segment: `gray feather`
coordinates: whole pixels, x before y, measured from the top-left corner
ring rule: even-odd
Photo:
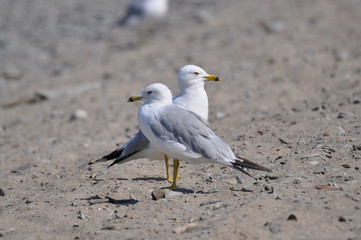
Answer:
[[[231,160],[235,159],[235,156],[231,150],[225,142],[217,136],[215,134],[206,124],[204,120],[196,114],[174,105],[168,105],[161,112],[156,119],[150,120],[150,126],[155,136],[163,140],[168,141],[168,140],[178,142],[185,146],[189,152],[200,154],[205,158],[222,163],[224,158]]]
[[[123,145],[124,147],[124,149],[121,155],[121,157],[125,158],[129,155],[134,153],[135,152],[141,151],[148,147],[149,143],[148,139],[147,139],[143,133],[139,130],[137,134],[129,141]]]

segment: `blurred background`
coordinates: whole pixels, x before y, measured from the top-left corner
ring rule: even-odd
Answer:
[[[306,66],[300,66],[293,57],[298,57],[307,64],[318,58],[321,53],[330,55],[340,60],[360,55],[360,30],[357,25],[359,18],[359,4],[357,0],[337,1],[286,1],[278,0],[269,2],[260,0],[256,1],[170,0],[168,13],[152,34],[141,34],[138,28],[119,27],[115,22],[124,16],[130,1],[110,0],[105,1],[87,0],[66,1],[46,0],[17,1],[3,0],[0,4],[0,71],[2,90],[0,99],[3,104],[20,89],[32,91],[35,85],[42,81],[42,86],[54,87],[65,82],[100,81],[105,78],[121,81],[143,81],[148,73],[156,74],[155,77],[172,78],[176,70],[188,63],[198,64],[222,74],[229,79],[239,79],[240,72],[268,66],[270,62],[283,65],[279,68],[289,68],[286,78],[291,78],[295,81],[314,80],[313,76],[307,76]],[[323,41],[322,48],[317,46],[319,41]],[[339,43],[343,48],[334,46]],[[221,72],[222,67],[228,70]],[[12,84],[17,86],[12,90]]]

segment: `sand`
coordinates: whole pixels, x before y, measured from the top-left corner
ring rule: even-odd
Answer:
[[[115,27],[114,23],[123,13],[127,1],[66,0],[62,1],[21,0],[17,1],[5,0],[0,5],[0,239],[316,239],[361,239],[361,137],[361,2],[357,0],[337,1],[333,0],[277,1],[247,0],[243,1],[171,0],[169,16],[153,29],[132,29]],[[177,95],[176,72],[185,64],[198,64],[209,73],[221,76],[224,81],[206,83],[210,108],[210,125],[239,155],[272,169],[272,173],[250,171],[257,181],[228,167],[214,164],[192,165],[181,162],[179,190],[166,192],[165,198],[152,200],[152,191],[172,185],[165,178],[164,162],[160,161],[137,160],[106,169],[107,164],[87,165],[132,137],[137,129],[136,113],[140,103],[126,104],[128,97],[139,93],[146,85],[156,82],[166,83]]]

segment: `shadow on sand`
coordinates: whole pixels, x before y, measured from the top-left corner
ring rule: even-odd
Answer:
[[[165,178],[157,177],[141,177],[137,178],[133,178],[132,180],[137,181],[166,181],[166,180]]]
[[[131,198],[127,199],[115,199],[107,196],[103,198],[102,198],[97,195],[86,198],[80,198],[80,200],[86,200],[88,201],[90,205],[96,204],[109,203],[116,205],[125,205],[123,206],[133,205],[139,202],[140,201]]]

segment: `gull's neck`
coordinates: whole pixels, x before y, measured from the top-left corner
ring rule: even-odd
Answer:
[[[181,89],[180,95],[176,97],[173,99],[173,103],[181,107],[193,112],[197,114],[207,121],[208,121],[208,99],[207,94],[204,88],[204,83],[202,82],[203,83],[191,86]]]
[[[180,90],[180,93],[181,95],[185,93],[190,92],[198,91],[199,89],[203,89],[204,91],[204,87],[205,83],[203,81],[190,83],[185,83],[181,81],[178,81],[178,85]]]

